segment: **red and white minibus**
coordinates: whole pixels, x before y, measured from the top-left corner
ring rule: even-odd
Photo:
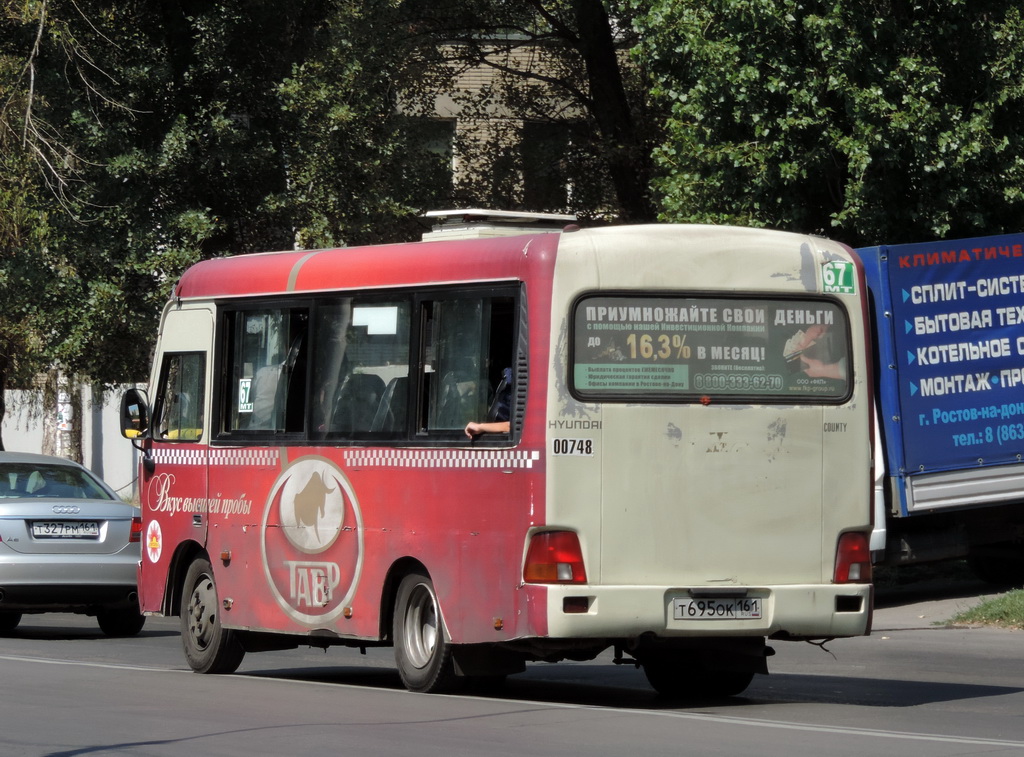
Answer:
[[[859,261],[849,248],[825,239],[767,230],[683,225],[539,228],[537,218],[468,212],[439,214],[440,230],[419,243],[236,256],[200,262],[184,273],[162,315],[149,396],[133,389],[123,398],[123,431],[142,451],[140,483],[145,545],[139,575],[140,608],[147,614],[179,615],[187,663],[198,672],[232,672],[246,652],[309,645],[393,645],[399,674],[409,690],[438,692],[469,678],[500,678],[533,661],[590,660],[606,649],[642,667],[654,688],[667,695],[738,694],[766,667],[767,640],[808,640],[863,635],[869,631],[872,602],[868,538],[871,528],[871,373],[865,341],[865,290]],[[466,433],[470,422],[484,423],[485,433]]]

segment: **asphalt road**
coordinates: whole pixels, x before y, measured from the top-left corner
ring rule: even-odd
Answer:
[[[743,697],[678,705],[658,699],[636,668],[610,665],[610,659],[575,664],[533,665],[496,694],[418,695],[402,691],[388,650],[299,650],[248,655],[237,675],[199,677],[184,666],[175,619],[151,619],[139,637],[120,641],[102,636],[92,619],[68,615],[28,616],[14,634],[0,639],[0,756],[69,757],[76,755],[304,755],[308,754],[455,755],[796,755],[1024,755],[1024,635],[1014,631],[936,626],[986,593],[985,586],[966,584],[950,589],[887,592],[879,598],[871,637],[833,641],[823,648],[804,643],[777,644],[769,676],[757,677]]]

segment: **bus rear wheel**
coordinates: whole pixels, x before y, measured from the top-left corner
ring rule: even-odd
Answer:
[[[457,682],[452,659],[452,647],[446,636],[437,598],[431,579],[422,573],[411,573],[403,578],[397,591],[393,620],[393,635],[396,664],[403,683],[409,691],[433,693],[452,689]]]
[[[674,699],[720,698],[739,695],[748,687],[754,677],[754,672],[725,669],[706,668],[694,663],[693,657],[686,655],[659,654],[645,659],[642,664],[645,675],[651,685],[661,696]]]
[[[211,565],[206,558],[198,558],[192,562],[186,575],[180,613],[182,639],[186,660],[193,671],[200,673],[230,673],[236,671],[246,653],[233,632],[222,627],[216,586]]]

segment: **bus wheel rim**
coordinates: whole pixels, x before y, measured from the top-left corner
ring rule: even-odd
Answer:
[[[410,597],[404,626],[405,644],[409,660],[416,668],[426,667],[430,662],[436,649],[438,630],[438,621],[435,600],[432,593],[426,585],[420,584],[413,591]]]
[[[211,577],[203,575],[196,584],[192,592],[188,608],[190,636],[197,648],[204,649],[208,647],[212,640],[216,622],[216,590]]]

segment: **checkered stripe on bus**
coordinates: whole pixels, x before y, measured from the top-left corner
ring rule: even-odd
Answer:
[[[344,453],[345,465],[352,468],[371,467],[413,468],[531,468],[540,457],[539,451],[501,450],[407,450],[374,449],[370,450],[349,450]]]
[[[224,465],[250,467],[275,467],[279,465],[280,459],[280,449],[255,448],[257,449],[212,449],[210,456],[210,465]]]
[[[213,450],[203,447],[176,445],[172,447],[161,448],[153,450],[152,455],[156,463],[166,465],[216,465],[251,467],[277,467],[280,461],[280,454],[278,449],[217,449]]]

